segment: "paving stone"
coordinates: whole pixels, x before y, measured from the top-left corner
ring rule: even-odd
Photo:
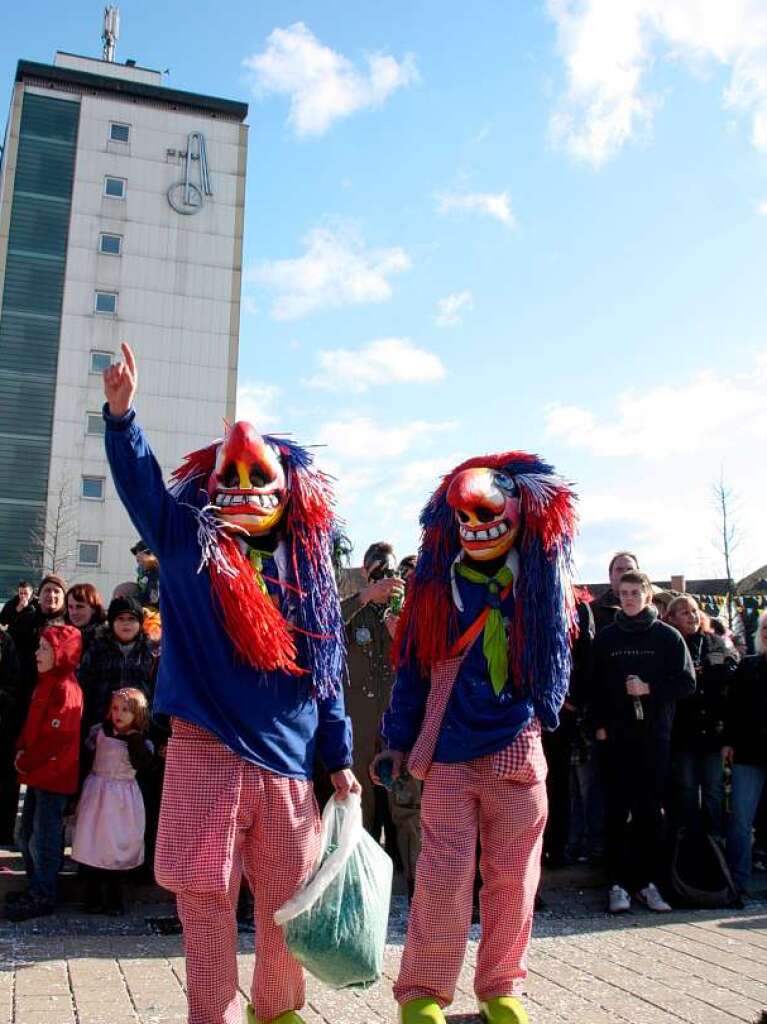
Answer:
[[[712,963],[712,958],[710,951],[711,947],[707,947],[696,941],[692,940],[680,932],[665,928],[661,928],[655,934],[645,936],[650,941],[685,953],[705,963]],[[767,968],[763,965],[740,956],[738,951],[733,947],[725,950],[719,949],[713,962],[727,968],[736,974],[760,982],[767,983]]]
[[[713,982],[709,970],[701,970],[697,976],[637,948],[637,944],[622,937],[620,942],[605,940],[601,937],[593,941],[596,952],[621,964],[644,979],[659,983],[668,989],[669,993],[678,992],[683,997],[691,997],[694,1005],[705,1004],[703,1008],[694,1009],[695,1016],[710,1019],[710,1012],[705,1007],[722,1009],[741,1020],[751,1023],[756,1019],[764,1005],[764,1001],[752,999],[746,994],[740,995],[730,987],[722,987]],[[586,948],[581,940],[575,943],[582,951]],[[710,977],[700,977],[706,974]]]
[[[543,913],[536,921],[530,960],[527,1000],[531,1024],[754,1024],[767,1003],[767,919],[762,905],[735,912],[678,913],[662,918],[641,911],[618,920],[585,908],[580,897],[572,902],[572,912]],[[134,932],[78,934],[79,918],[48,923],[55,933],[30,929],[27,933],[0,925],[0,1023],[21,1024],[182,1024],[186,1021],[185,972],[180,937],[147,935],[141,917],[121,924]],[[390,989],[398,971],[404,936],[404,902],[395,900],[382,980],[366,990],[334,991],[309,977],[305,1024],[394,1024],[398,1012]],[[478,932],[474,927],[453,1003],[446,1014],[449,1024],[479,1024],[473,991]],[[250,986],[254,960],[252,935],[240,937],[239,979],[244,1001]]]
[[[703,980],[719,987],[726,992],[741,993],[762,1007],[767,1007],[767,984],[746,977],[727,967],[707,961],[650,940],[647,936],[634,932],[624,937],[624,946],[629,952],[634,951],[653,960],[660,969],[669,966],[680,971],[692,986]]]
[[[701,945],[722,952],[729,954],[733,953],[750,961],[767,966],[767,948],[762,948],[741,938],[739,934],[731,931],[726,934],[710,927],[701,927],[683,922],[679,922],[671,926],[676,934],[680,934]],[[711,960],[715,959],[713,954],[709,953]]]
[[[36,964],[32,966],[25,966],[18,970],[16,976],[16,992],[17,998],[27,993],[32,994],[47,993],[52,995],[61,993],[69,995],[69,984],[66,963],[58,961],[47,965],[43,964]]]

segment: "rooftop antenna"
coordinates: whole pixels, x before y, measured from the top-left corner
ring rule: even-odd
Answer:
[[[104,10],[104,25],[102,34],[103,48],[103,59],[108,62],[115,62],[115,57],[116,45],[119,34],[119,8],[116,6],[107,6]]]

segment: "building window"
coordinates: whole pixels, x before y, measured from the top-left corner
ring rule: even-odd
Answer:
[[[95,291],[95,313],[116,315],[117,309],[117,293],[113,292]]]
[[[128,143],[130,140],[130,126],[122,123],[110,123],[110,133],[109,137],[111,141],[123,143]]]
[[[88,412],[86,415],[86,432],[88,435],[101,436],[105,435],[105,424],[101,412]]]
[[[116,177],[106,176],[104,186],[104,195],[109,197],[123,199],[125,196],[127,185],[126,179]]]
[[[103,254],[114,255],[118,256],[121,255],[122,240],[122,236],[113,234],[102,233],[99,237],[99,251]]]
[[[89,476],[83,476],[81,482],[81,496],[87,500],[104,501],[105,477]]]
[[[90,368],[89,372],[92,374],[101,374],[111,366],[113,355],[111,352],[101,351],[90,351]]]
[[[78,566],[88,567],[92,568],[100,566],[101,554],[101,542],[85,541],[79,540],[77,548],[77,562]]]

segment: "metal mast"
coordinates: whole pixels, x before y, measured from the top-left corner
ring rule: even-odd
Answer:
[[[108,62],[115,62],[115,57],[116,45],[119,34],[119,8],[116,6],[107,6],[104,10],[104,19],[102,36],[103,46],[103,59]]]

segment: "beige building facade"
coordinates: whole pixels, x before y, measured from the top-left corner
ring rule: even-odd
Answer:
[[[0,583],[6,593],[16,577],[30,574],[24,534],[35,518],[47,531],[42,559],[73,580],[94,582],[107,598],[116,584],[135,575],[130,548],[137,538],[115,492],[104,457],[101,370],[119,355],[121,340],[133,345],[140,367],[138,414],[166,476],[188,451],[221,434],[223,420],[235,416],[247,143],[246,105],[165,88],[159,71],[59,53],[51,66],[20,61],[6,136],[0,199],[0,397],[13,392],[17,422],[0,417],[0,536]],[[20,489],[16,477],[25,467],[30,487]]]

